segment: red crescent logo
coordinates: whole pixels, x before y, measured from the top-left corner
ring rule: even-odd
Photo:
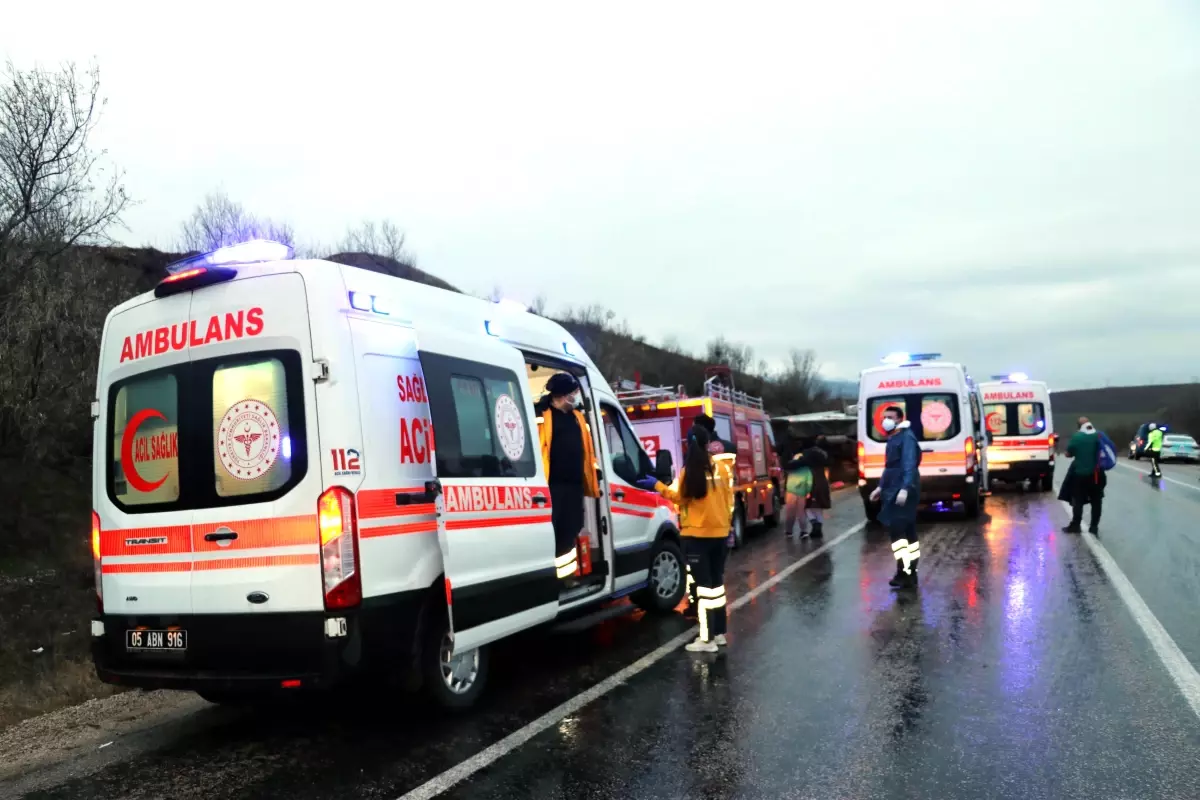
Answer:
[[[156,418],[166,421],[165,415],[154,409],[144,409],[134,415],[127,424],[122,439],[120,458],[123,472],[128,483],[136,490],[142,493],[148,493],[157,489],[168,478],[169,473],[158,480],[153,482],[147,481],[138,474],[133,463],[133,443],[138,429],[147,419]]]

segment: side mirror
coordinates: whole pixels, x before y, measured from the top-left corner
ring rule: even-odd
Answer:
[[[671,452],[666,450],[660,450],[656,452],[655,471],[655,475],[656,479],[665,484],[670,484],[674,480],[673,467],[673,458]]]

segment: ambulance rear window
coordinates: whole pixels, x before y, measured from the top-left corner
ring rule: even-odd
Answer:
[[[985,405],[985,416],[988,430],[995,436],[1032,436],[1044,433],[1046,426],[1044,405],[1040,403],[1006,403]]]
[[[111,453],[113,458],[111,490],[123,505],[140,505],[172,503],[180,496],[179,466],[178,387],[176,376],[169,372],[157,372],[129,380],[115,387],[112,421]]]
[[[905,418],[910,422],[912,431],[919,441],[928,442],[946,441],[954,438],[959,434],[961,427],[959,404],[955,395],[940,393],[919,393],[872,398],[868,407],[869,436],[873,441],[884,442],[887,436],[882,427],[885,409],[892,406],[899,407],[905,414]]]
[[[128,513],[207,508],[276,500],[291,490],[307,473],[307,447],[305,439],[304,378],[298,351],[272,351],[243,356],[201,360],[144,373],[112,385],[108,395],[108,494],[113,503]]]

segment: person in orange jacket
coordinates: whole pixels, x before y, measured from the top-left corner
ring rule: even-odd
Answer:
[[[689,568],[696,584],[700,630],[698,638],[685,647],[692,652],[716,652],[719,646],[726,646],[726,597],[724,585],[725,562],[728,551],[726,541],[729,533],[733,509],[733,480],[728,461],[714,459],[708,448],[711,441],[708,431],[698,425],[692,432],[695,446],[688,446],[684,466],[671,487],[649,477],[637,481],[641,488],[657,491],[679,507],[681,531]]]
[[[578,568],[577,539],[584,526],[586,497],[596,498],[600,496],[592,436],[582,411],[581,386],[574,376],[566,372],[553,374],[546,384],[547,396],[537,403],[542,422],[539,428],[541,454],[551,497],[552,524],[555,537],[555,560],[556,576],[561,580],[572,581]]]

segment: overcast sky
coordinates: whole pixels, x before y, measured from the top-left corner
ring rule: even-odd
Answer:
[[[1021,369],[1060,388],[1195,379],[1200,369],[1200,7],[1188,0],[814,3],[765,4],[641,3],[562,3],[342,2],[318,6],[245,0],[238,3],[55,3],[53,25],[36,2],[4,10],[0,49],[20,65],[95,58],[109,102],[98,136],[141,204],[127,216],[127,243],[171,247],[181,222],[207,191],[223,189],[251,210],[293,222],[301,240],[332,241],[362,217],[391,218],[404,228],[421,267],[469,291],[498,286],[518,300],[545,293],[552,311],[567,304],[601,302],[655,342],[671,336],[697,351],[717,332],[751,345],[760,356],[780,361],[791,347],[812,347],[830,377],[852,378],[887,352],[936,350],[981,376]]]

